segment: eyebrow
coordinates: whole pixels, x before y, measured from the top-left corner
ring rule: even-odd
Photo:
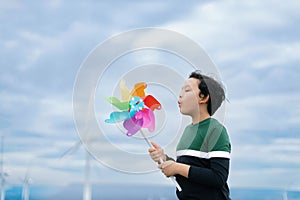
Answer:
[[[191,88],[190,85],[184,85],[182,88],[182,89]]]

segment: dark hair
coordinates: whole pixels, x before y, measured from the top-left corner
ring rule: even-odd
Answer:
[[[225,92],[222,84],[218,82],[212,78],[205,75],[201,74],[201,72],[197,70],[197,71],[192,72],[189,78],[195,78],[199,80],[200,80],[200,82],[198,86],[200,91],[199,96],[202,97],[206,97],[209,95],[208,103],[207,107],[208,111],[208,113],[212,116],[221,105],[222,103],[225,99]]]

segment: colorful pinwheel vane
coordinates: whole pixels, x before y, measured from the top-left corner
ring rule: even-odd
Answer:
[[[121,111],[115,111],[110,114],[110,118],[105,120],[106,123],[116,123],[123,122],[123,126],[127,131],[126,135],[131,136],[137,133],[142,128],[148,128],[149,132],[153,132],[155,128],[155,120],[154,111],[155,109],[160,110],[161,106],[160,102],[154,97],[151,95],[145,95],[145,89],[147,88],[147,84],[145,82],[141,82],[134,85],[134,87],[131,92],[128,89],[125,85],[125,83],[123,80],[120,82],[121,96],[121,101],[115,97],[110,97],[105,99],[110,103]]]

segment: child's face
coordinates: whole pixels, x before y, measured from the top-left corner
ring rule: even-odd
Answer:
[[[199,103],[200,99],[199,94],[200,90],[199,90],[198,86],[200,82],[198,79],[192,78],[190,78],[186,80],[183,86],[179,95],[178,103],[180,108],[180,112],[185,115],[189,115],[191,116],[199,114]]]

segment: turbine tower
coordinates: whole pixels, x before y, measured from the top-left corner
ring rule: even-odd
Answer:
[[[282,200],[288,200],[288,197],[286,189],[282,195]]]
[[[91,156],[86,148],[84,148],[85,154],[85,170],[84,174],[85,174],[84,184],[83,193],[83,200],[90,200],[92,199],[92,195],[90,179],[90,175],[91,161],[90,162]],[[88,134],[84,141],[88,143],[92,142],[96,140],[96,138],[91,138],[89,135],[90,130],[90,126],[91,116],[93,108],[93,93],[91,93],[91,95],[89,98],[88,110],[87,115],[86,117],[83,117],[84,121],[84,133]],[[77,150],[82,144],[82,140],[80,140],[77,142],[70,148],[65,152],[63,154],[60,158],[62,158],[66,156],[67,154],[71,154]]]
[[[90,176],[91,160],[90,162],[91,157],[86,149],[84,149],[85,153],[85,170],[84,174],[85,174],[84,184],[83,193],[83,200],[91,200],[92,194],[91,189]],[[61,159],[70,154],[72,154],[81,146],[81,142],[80,140],[77,142],[70,148],[68,150],[62,154]]]
[[[22,181],[23,186],[22,187],[22,200],[29,200],[29,193],[30,193],[29,189],[29,185],[30,185],[32,180],[31,179],[29,176],[29,170],[27,169],[24,179]]]
[[[1,135],[1,167],[0,171],[1,175],[0,173],[1,179],[1,200],[5,200],[5,193],[6,181],[6,177],[10,175],[4,171],[4,163],[3,159],[4,149],[4,137],[5,136]]]

